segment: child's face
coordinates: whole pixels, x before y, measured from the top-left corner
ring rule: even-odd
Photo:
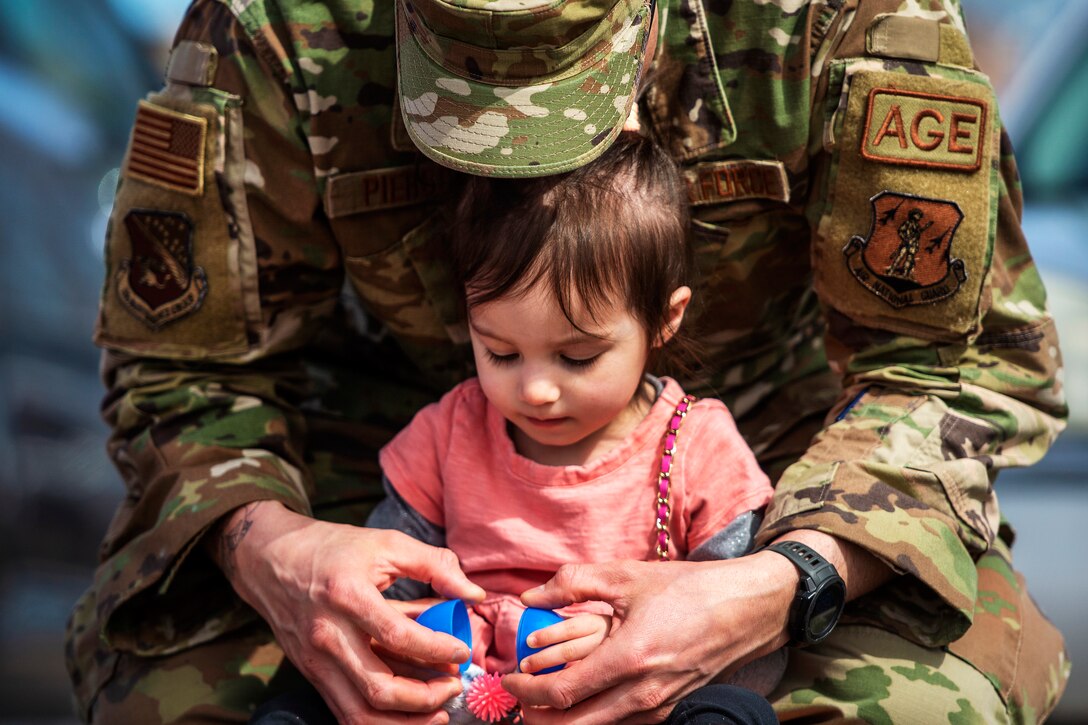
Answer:
[[[565,317],[551,291],[537,284],[524,295],[509,296],[470,308],[469,325],[479,379],[485,395],[515,427],[515,442],[520,453],[532,459],[551,464],[581,464],[610,449],[637,425],[645,413],[646,403],[637,395],[649,350],[646,330],[626,309],[615,307],[600,310],[594,322],[575,305],[574,317],[582,328],[596,336],[577,331]]]

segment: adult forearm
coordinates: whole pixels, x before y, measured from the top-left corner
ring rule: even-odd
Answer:
[[[847,600],[852,600],[869,592],[886,582],[896,574],[875,556],[857,545],[823,532],[815,530],[801,529],[777,537],[773,543],[781,541],[796,541],[810,547],[833,565],[846,584]]]
[[[236,580],[239,573],[239,549],[245,554],[244,546],[255,546],[259,549],[263,543],[260,539],[267,539],[267,528],[249,540],[249,535],[259,521],[267,522],[269,518],[277,516],[286,509],[278,502],[265,500],[248,503],[233,510],[211,528],[202,543],[205,551],[220,568],[237,591],[238,587]]]

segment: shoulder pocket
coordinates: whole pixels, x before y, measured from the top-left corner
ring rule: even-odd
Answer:
[[[182,359],[237,356],[249,350],[248,331],[255,329],[260,315],[256,276],[256,252],[243,185],[245,166],[240,98],[211,88],[196,89],[176,85],[151,95],[139,105],[108,230],[106,254],[107,271],[95,336],[97,344],[126,352]]]
[[[835,61],[830,71],[832,87],[841,87],[841,94],[829,98],[825,143],[831,153],[830,194],[820,216],[817,241],[813,249],[817,288],[824,301],[864,325],[935,340],[959,341],[978,329],[995,233],[998,168],[999,123],[993,91],[985,75],[960,67],[929,63],[904,64],[896,72],[883,60],[863,58]]]

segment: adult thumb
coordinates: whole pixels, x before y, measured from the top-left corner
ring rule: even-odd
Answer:
[[[449,599],[459,598],[471,602],[479,602],[485,598],[486,592],[468,579],[461,567],[457,556],[450,549],[432,546],[404,535],[404,540],[391,548],[388,557],[390,562],[399,575],[429,583],[438,594]]]
[[[621,609],[631,584],[642,575],[650,573],[641,571],[648,563],[633,561],[614,561],[605,563],[563,565],[549,581],[542,585],[522,593],[521,599],[526,606],[553,609],[577,602],[601,601],[611,604],[617,610]]]

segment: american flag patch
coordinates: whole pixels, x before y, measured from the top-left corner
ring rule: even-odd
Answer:
[[[140,100],[134,126],[131,150],[125,172],[126,176],[193,195],[201,195],[203,188],[205,138],[207,130],[207,119],[180,113]]]

